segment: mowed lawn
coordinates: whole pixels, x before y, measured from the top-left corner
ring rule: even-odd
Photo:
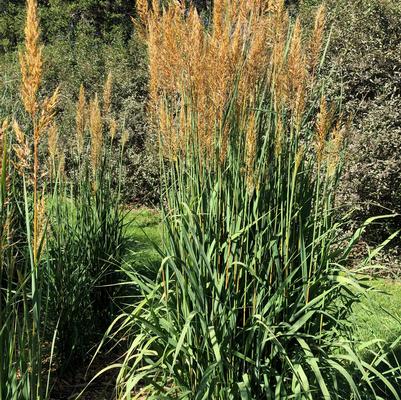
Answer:
[[[356,329],[356,335],[364,341],[368,340],[379,339],[390,345],[400,338],[401,342],[401,282],[395,280],[375,278],[371,278],[368,282],[372,289],[364,299],[361,304],[356,305],[354,309],[355,312],[351,321],[354,325]],[[158,211],[144,208],[132,211],[127,215],[127,221],[129,221],[128,232],[130,239],[130,249],[127,261],[139,266],[137,267],[157,268],[161,260],[160,256],[153,245],[161,246],[161,226],[160,215]],[[401,343],[395,346],[395,348],[401,348]]]

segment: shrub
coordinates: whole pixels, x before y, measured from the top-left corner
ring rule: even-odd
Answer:
[[[330,90],[332,96],[343,96],[344,111],[353,118],[349,138],[350,145],[341,190],[341,202],[349,205],[357,211],[354,215],[354,221],[358,223],[370,216],[386,213],[400,213],[401,181],[400,159],[401,151],[399,144],[401,136],[400,124],[401,90],[401,51],[399,39],[401,32],[399,21],[401,17],[401,8],[398,1],[382,1],[378,0],[360,1],[334,1],[328,0],[327,5],[330,22],[333,27],[331,42],[328,53],[327,75],[331,77]],[[364,238],[371,244],[376,244],[400,227],[401,219],[397,217],[375,225]],[[309,5],[304,9],[304,13],[310,13]]]

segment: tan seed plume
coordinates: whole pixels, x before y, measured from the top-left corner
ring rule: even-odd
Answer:
[[[34,250],[36,257],[40,257],[41,252],[45,248],[46,244],[46,229],[47,222],[45,197],[44,188],[38,201],[37,212],[38,226],[36,246]]]
[[[91,162],[93,173],[95,174],[98,168],[102,151],[103,145],[102,118],[97,94],[96,94],[90,105],[90,122],[91,144]]]
[[[106,117],[110,112],[111,107],[112,87],[112,82],[113,80],[111,72],[108,75],[104,85],[103,98],[103,112]]]
[[[16,160],[15,166],[17,171],[20,175],[24,175],[26,170],[29,168],[31,155],[29,144],[27,140],[25,135],[15,119],[13,122],[13,129],[15,136],[16,140],[16,144],[14,144],[13,148],[16,155],[17,162]]]
[[[310,41],[309,50],[309,67],[313,75],[314,75],[317,65],[319,61],[321,49],[322,48],[323,40],[325,25],[325,6],[322,4],[318,9],[316,14],[313,33]]]
[[[148,0],[137,0],[136,5],[136,10],[141,21],[145,23],[147,22],[147,17],[149,9],[149,7]]]
[[[257,138],[256,133],[256,118],[254,113],[253,113],[248,124],[246,135],[246,161],[247,183],[247,187],[249,192],[253,191],[255,184],[254,170],[254,166],[256,155],[256,147],[257,149],[256,142]]]
[[[50,126],[48,132],[48,153],[51,159],[54,161],[58,153],[58,129],[57,125],[54,121]]]
[[[81,155],[83,151],[85,138],[86,114],[86,107],[85,90],[83,85],[81,83],[79,94],[79,96],[76,108],[76,146],[78,155]]]
[[[109,126],[109,131],[111,142],[113,142],[115,138],[117,130],[117,122],[113,117],[110,121]]]
[[[37,129],[35,133],[34,140],[39,140],[42,133],[50,126],[54,119],[56,112],[56,108],[58,104],[59,96],[59,88],[57,87],[52,96],[45,98],[41,107],[41,114],[37,125]]]
[[[338,122],[331,133],[331,141],[329,145],[327,157],[328,158],[327,163],[327,173],[328,177],[334,176],[340,161],[340,157],[343,144],[344,140],[344,128]]]
[[[6,139],[6,135],[9,125],[8,119],[4,119],[2,123],[0,129],[0,155],[4,154],[3,153],[4,144]]]
[[[164,153],[167,158],[174,159],[185,151],[189,135],[194,134],[203,154],[212,154],[216,141],[220,141],[221,161],[225,160],[228,136],[225,130],[217,137],[213,136],[220,124],[233,87],[238,86],[238,114],[245,115],[243,107],[252,107],[252,95],[260,83],[269,87],[278,113],[290,112],[292,125],[298,132],[309,94],[313,91],[313,77],[307,63],[310,46],[303,41],[301,21],[291,22],[283,0],[252,0],[248,1],[228,0],[214,0],[212,23],[206,27],[194,7],[183,8],[182,2],[172,2],[161,10],[156,0],[152,1],[152,7],[148,7],[146,0],[138,0],[138,9],[147,29],[147,40],[149,55],[150,88],[151,106],[160,128]],[[323,35],[324,8],[318,10],[314,36],[314,53],[319,53]],[[196,120],[196,127],[189,128],[185,119]]]
[[[33,117],[38,109],[37,98],[37,94],[40,86],[42,75],[42,48],[39,43],[40,30],[39,29],[39,22],[37,14],[37,0],[27,0],[27,12],[25,28],[25,52],[20,54],[20,62],[22,77],[21,95],[26,111]]]
[[[129,136],[129,132],[126,130],[125,129],[121,137],[121,147],[124,148],[125,148],[126,143],[128,142]]]

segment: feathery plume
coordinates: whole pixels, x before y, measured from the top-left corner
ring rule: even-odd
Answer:
[[[55,115],[59,97],[59,87],[57,87],[52,96],[46,98],[43,102],[41,109],[42,109],[38,124],[37,123],[37,128],[35,132],[34,140],[39,141],[42,132],[49,127],[53,120]]]
[[[39,35],[40,37],[39,23],[37,13],[37,0],[27,0],[27,12],[25,28],[25,49],[24,53],[20,53],[19,57],[22,76],[22,80],[21,93],[24,106],[27,112],[33,117],[38,109],[37,99],[37,95],[41,81],[42,75],[42,48],[39,44]]]
[[[327,156],[328,160],[327,169],[327,173],[328,177],[334,176],[338,166],[340,159],[341,150],[343,145],[344,137],[344,128],[340,126],[340,122],[338,122],[334,128],[331,134],[331,140],[328,147]]]
[[[15,164],[16,169],[20,175],[24,175],[25,172],[28,168],[30,164],[30,158],[31,154],[29,144],[27,140],[25,135],[16,120],[13,120],[13,130],[15,134],[16,140],[16,144],[14,144],[13,148],[16,155],[17,161]]]
[[[295,164],[294,173],[296,174],[302,161],[304,156],[304,152],[305,150],[302,144],[298,149],[295,156]]]
[[[53,122],[50,126],[48,130],[48,152],[51,159],[53,160],[55,159],[58,152],[58,130],[57,126],[55,122]]]
[[[9,125],[8,119],[4,119],[0,128],[0,158],[3,153],[4,143],[6,139],[5,137],[8,129]]]
[[[116,135],[117,129],[117,122],[113,117],[110,121],[109,126],[109,131],[111,142],[113,142]]]
[[[85,90],[83,85],[81,83],[79,94],[79,96],[76,108],[76,143],[78,155],[81,155],[83,151],[86,120],[86,107]]]
[[[219,38],[222,34],[223,28],[224,15],[225,7],[225,0],[215,0],[213,6],[213,35]]]
[[[121,146],[123,149],[128,141],[129,137],[129,132],[126,130],[125,129],[121,137]]]
[[[325,26],[325,7],[322,3],[319,7],[316,14],[313,33],[310,41],[309,48],[309,67],[313,75],[319,60],[320,52],[322,47],[324,30]]]
[[[300,21],[296,22],[291,35],[292,39],[288,48],[290,22],[284,0],[256,1],[216,0],[213,7],[212,26],[208,27],[203,24],[194,6],[190,6],[184,13],[181,5],[177,4],[156,10],[158,0],[153,0],[151,9],[146,8],[148,25],[147,38],[149,54],[150,88],[151,106],[159,124],[165,151],[170,159],[175,159],[171,152],[186,150],[182,146],[189,132],[196,131],[197,140],[203,152],[210,153],[214,145],[220,140],[221,162],[225,159],[224,154],[228,138],[227,131],[223,130],[218,136],[210,134],[220,125],[233,86],[238,88],[238,102],[234,106],[241,110],[249,105],[249,98],[261,81],[269,87],[275,102],[276,112],[283,112],[285,108],[290,108],[294,126],[299,128],[306,103],[309,85],[305,51],[302,41],[302,31]],[[182,118],[186,115],[191,115],[197,126],[189,128]],[[159,107],[165,99],[168,106]],[[184,101],[189,95],[191,102]]]
[[[299,17],[295,22],[288,59],[288,87],[289,91],[288,95],[290,108],[292,109],[295,117],[296,124],[298,127],[304,109],[305,103],[306,66],[305,57],[303,53],[302,45],[301,41],[302,37],[302,31]]]
[[[99,163],[103,145],[102,120],[97,93],[94,99],[90,105],[90,122],[91,144],[91,163],[93,172],[95,175]]]
[[[112,75],[110,71],[109,73],[106,80],[104,85],[103,98],[103,112],[106,117],[110,112],[111,106],[112,86]]]
[[[43,189],[39,200],[37,204],[37,208],[36,208],[38,228],[37,233],[37,241],[35,242],[34,255],[36,260],[39,258],[41,253],[46,245],[46,228],[45,230],[47,224],[46,219],[46,211],[45,194]]]
[[[139,17],[142,23],[146,24],[148,16],[149,7],[148,2],[148,0],[136,0],[136,10]]]
[[[252,192],[254,188],[254,166],[256,154],[256,118],[254,113],[252,113],[247,129],[246,134],[246,162],[247,184],[248,192]]]

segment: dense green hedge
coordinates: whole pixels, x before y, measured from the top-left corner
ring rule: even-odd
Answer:
[[[135,15],[135,11],[134,2],[129,0],[39,0],[41,21],[42,39],[47,43],[51,42],[60,38],[71,40],[73,42],[80,29],[80,24],[90,24],[93,29],[96,36],[101,36],[106,40],[112,38],[117,30],[123,34],[126,39],[129,38],[133,28],[129,22],[131,16]],[[2,0],[0,14],[0,52],[12,50],[23,39],[23,30],[25,7],[25,0]]]
[[[401,213],[401,25],[401,3],[396,0],[328,0],[329,19],[333,26],[333,30],[329,52],[329,74],[333,94],[344,94],[344,111],[353,120],[349,134],[349,147],[347,163],[340,201],[356,208],[355,219],[359,221],[373,215],[396,213]],[[401,219],[397,217],[371,229],[367,238],[368,243],[376,243],[382,240],[392,231],[401,228]]]

